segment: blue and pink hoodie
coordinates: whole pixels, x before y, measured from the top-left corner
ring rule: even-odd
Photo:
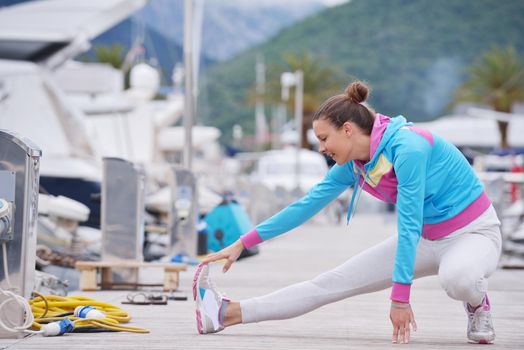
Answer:
[[[434,240],[442,238],[471,222],[483,213],[492,204],[472,168],[457,148],[427,130],[416,128],[402,116],[391,118],[377,113],[371,135],[370,162],[364,163],[355,160],[342,165],[334,165],[323,180],[312,188],[304,197],[258,225],[240,238],[246,248],[250,247],[295,228],[312,217],[349,187],[354,186],[353,194],[348,211],[348,222],[356,205],[355,200],[363,190],[383,201],[396,204],[398,216],[398,243],[393,274],[392,300],[409,302],[417,246],[420,238]]]

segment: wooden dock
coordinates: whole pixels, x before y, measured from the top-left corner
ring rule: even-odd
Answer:
[[[191,283],[195,267],[189,267],[187,272],[180,272],[180,287],[177,293],[186,293],[189,301],[169,301],[167,305],[121,305],[133,315],[130,325],[147,328],[152,332],[148,334],[114,333],[70,334],[61,337],[45,338],[39,335],[16,340],[0,339],[0,349],[51,350],[68,348],[83,349],[199,349],[280,349],[390,349],[394,346],[407,346],[412,349],[473,349],[466,341],[466,316],[461,303],[450,299],[440,287],[437,277],[429,277],[415,281],[412,291],[412,303],[419,330],[413,334],[410,345],[392,345],[388,298],[389,290],[353,298],[329,305],[296,319],[235,326],[213,335],[198,335],[195,324],[195,313],[191,293]],[[326,270],[336,266],[363,249],[384,239],[395,232],[395,218],[363,214],[358,214],[349,226],[306,225],[286,235],[263,244],[259,255],[237,262],[227,274],[223,275],[218,265],[211,269],[218,285],[234,300],[260,295],[302,280],[309,279]],[[491,349],[524,349],[524,270],[497,270],[490,280],[490,296],[497,338]],[[118,305],[127,298],[128,291],[99,291],[95,292],[74,292],[70,295],[80,294]]]

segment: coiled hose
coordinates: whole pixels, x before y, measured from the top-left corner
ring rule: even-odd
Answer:
[[[71,320],[74,325],[73,332],[120,331],[138,333],[149,333],[148,329],[129,326],[121,324],[129,322],[131,318],[128,312],[114,305],[86,297],[78,296],[74,296],[64,297],[52,295],[44,296],[39,293],[33,292],[37,296],[29,301],[34,318],[31,329],[40,330],[47,324],[63,320],[67,317]],[[102,318],[80,318],[75,316],[74,311],[78,306],[89,306],[93,307],[103,313],[106,316]]]

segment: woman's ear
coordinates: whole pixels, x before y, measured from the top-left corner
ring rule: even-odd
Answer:
[[[353,128],[351,124],[352,123],[346,122],[342,125],[343,129],[346,135],[349,136],[352,134]]]

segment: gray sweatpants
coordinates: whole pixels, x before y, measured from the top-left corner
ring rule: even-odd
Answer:
[[[326,304],[357,295],[378,291],[391,287],[397,240],[396,235],[351,258],[343,264],[308,281],[298,283],[266,295],[240,301],[243,323],[247,323],[292,318],[309,312]],[[433,241],[422,238],[418,245],[414,273],[414,279],[431,275],[438,275],[443,288],[451,298],[477,305],[481,303],[488,286],[487,279],[496,268],[500,256],[501,244],[500,223],[494,210],[491,206],[482,215],[466,226],[443,238]]]

